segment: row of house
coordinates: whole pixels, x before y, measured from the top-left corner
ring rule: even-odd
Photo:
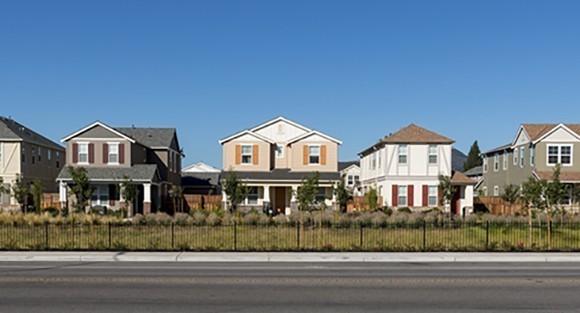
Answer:
[[[201,162],[182,169],[181,163],[184,156],[175,128],[112,127],[101,122],[96,122],[68,135],[61,140],[65,148],[9,118],[0,118],[0,174],[7,188],[19,177],[27,183],[40,178],[46,192],[57,192],[62,206],[72,202],[70,188],[72,181],[67,167],[85,167],[94,189],[91,205],[112,210],[122,208],[124,200],[117,190],[117,184],[122,180],[129,179],[138,186],[138,201],[133,213],[147,213],[163,209],[170,200],[176,186],[181,186],[186,193],[222,194],[225,207],[228,203],[226,195],[219,186],[225,172],[232,172],[249,187],[249,194],[240,207],[247,209],[269,210],[275,213],[287,214],[297,209],[296,192],[305,177],[319,172],[319,190],[317,199],[328,207],[338,208],[333,189],[342,177],[354,196],[362,196],[372,188],[377,191],[382,206],[421,210],[441,206],[441,193],[438,187],[440,175],[449,176],[457,191],[447,209],[454,214],[467,214],[473,210],[474,187],[480,192],[500,195],[505,183],[520,183],[529,176],[544,178],[556,163],[562,164],[564,181],[573,185],[580,181],[579,156],[572,154],[579,142],[578,125],[552,125],[524,124],[511,144],[484,153],[483,177],[478,179],[478,174],[467,176],[454,168],[454,140],[413,124],[392,133],[358,154],[359,160],[339,163],[340,140],[282,117],[277,118],[238,132],[219,141],[222,147],[222,170],[217,169]],[[5,209],[17,209],[18,205],[13,197],[3,193],[0,204]],[[507,159],[514,160],[512,164],[506,164]],[[499,167],[499,157],[503,158]]]

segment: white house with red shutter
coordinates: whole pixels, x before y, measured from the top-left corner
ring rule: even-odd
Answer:
[[[419,126],[412,124],[395,133],[387,136],[378,143],[359,153],[361,174],[361,183],[365,194],[371,188],[375,188],[379,196],[383,197],[383,206],[399,208],[406,207],[416,211],[420,211],[429,208],[442,207],[441,194],[439,187],[439,175],[450,176],[453,184],[457,186],[456,195],[448,205],[452,213],[463,214],[471,212],[473,205],[473,186],[477,183],[461,173],[452,170],[451,161],[453,140]]]

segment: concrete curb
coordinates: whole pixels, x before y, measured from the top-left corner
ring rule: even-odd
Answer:
[[[49,262],[387,262],[410,263],[442,263],[465,262],[580,262],[580,253],[355,253],[271,253],[267,252],[255,253],[236,253],[224,252],[216,253],[194,252],[0,252],[0,262],[26,262],[30,261]]]

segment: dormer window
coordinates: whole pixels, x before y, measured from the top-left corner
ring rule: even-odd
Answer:
[[[252,145],[242,145],[241,150],[242,158],[242,164],[252,164]]]
[[[320,146],[309,146],[309,163],[312,164],[319,164],[320,162]]]

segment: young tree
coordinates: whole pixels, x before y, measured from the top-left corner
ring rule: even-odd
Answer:
[[[451,182],[451,178],[449,176],[443,175],[439,175],[439,189],[441,192],[441,197],[440,202],[444,207],[444,211],[447,212],[451,213],[450,210],[450,204],[457,190],[456,191],[456,186],[453,186]]]
[[[12,186],[12,192],[16,201],[18,202],[21,207],[21,210],[25,213],[27,213],[27,205],[29,192],[29,188],[28,184],[24,183],[22,180],[20,175],[17,175],[15,180]]]
[[[178,212],[182,213],[184,212],[183,205],[183,190],[181,186],[174,186],[173,188],[173,192],[171,195],[173,199],[174,212]]]
[[[90,186],[90,180],[84,167],[75,167],[69,166],[68,169],[69,174],[72,180],[71,190],[74,195],[76,199],[74,207],[75,212],[81,212],[85,211],[88,205],[94,191],[94,188]],[[92,215],[92,207],[90,210]]]
[[[303,225],[302,213],[304,210],[309,211],[313,210],[316,204],[316,196],[318,193],[319,177],[319,173],[315,172],[312,176],[308,177],[303,177],[301,185],[297,188],[296,195],[296,201],[298,202],[300,215],[300,224]]]
[[[464,171],[466,171],[473,168],[477,166],[481,166],[483,163],[483,161],[480,155],[481,152],[476,139],[472,145],[469,151],[467,158],[464,162]]]
[[[228,197],[228,199],[231,205],[230,210],[231,213],[237,211],[238,204],[242,203],[247,197],[249,192],[247,186],[240,181],[237,176],[234,172],[230,170],[226,175],[224,183],[224,191]]]
[[[376,210],[378,206],[378,197],[377,190],[373,187],[371,187],[367,193],[365,195],[365,200],[367,205],[367,209],[370,211],[376,211]]]
[[[41,213],[42,208],[41,207],[42,198],[43,194],[43,185],[41,180],[35,179],[32,184],[30,188],[34,204],[35,209],[37,213]]]
[[[547,211],[548,227],[548,248],[551,249],[551,226],[552,219],[554,212],[561,208],[564,199],[567,191],[565,184],[561,183],[560,178],[561,168],[560,164],[557,164],[552,174],[552,180],[548,182],[545,189],[546,207]]]
[[[133,212],[135,204],[138,194],[138,188],[128,176],[124,176],[123,181],[117,184],[117,189],[119,193],[125,202],[127,213],[127,217],[133,216]]]
[[[345,176],[344,174],[343,174],[335,189],[334,188],[334,193],[338,202],[340,209],[341,212],[346,212],[348,200],[350,196],[348,190],[346,189]]]
[[[509,184],[504,186],[504,192],[501,197],[504,201],[505,202],[509,204],[509,210],[510,214],[513,214],[513,205],[517,202],[520,197],[520,192],[519,187],[513,184]]]
[[[523,208],[525,208],[527,212],[529,227],[529,244],[531,248],[533,239],[533,208],[539,206],[543,206],[542,189],[542,184],[538,180],[531,176],[527,181],[523,183],[521,196],[522,204]]]

